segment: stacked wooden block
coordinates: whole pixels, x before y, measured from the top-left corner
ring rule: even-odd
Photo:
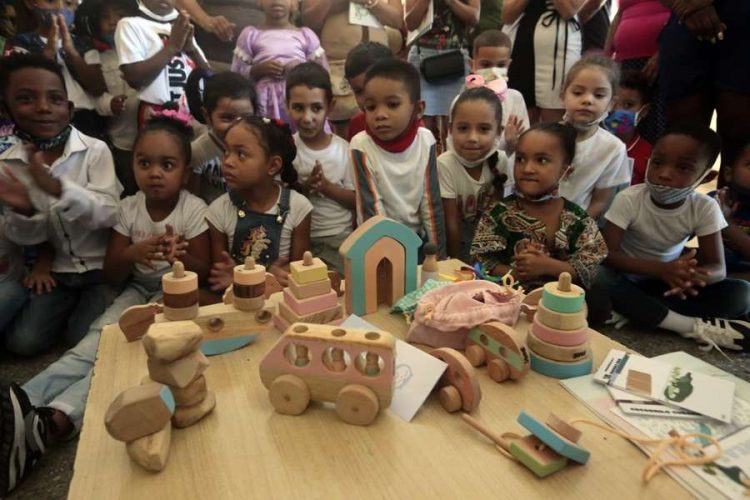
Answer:
[[[528,334],[527,343],[531,353],[531,369],[548,376],[561,379],[584,375],[591,372],[593,362],[586,319],[585,296],[583,289],[571,283],[570,273],[561,273],[559,281],[548,283],[544,286],[541,299]]]
[[[274,315],[274,323],[279,330],[283,332],[292,324],[298,322],[324,324],[341,319],[344,311],[338,301],[338,296],[332,288],[326,264],[318,258],[314,258],[310,252],[305,252],[303,260],[292,262],[290,266],[289,286],[283,290],[283,300],[278,303],[278,314]]]
[[[252,257],[247,257],[243,265],[239,265],[234,268],[232,292],[233,298],[233,303],[236,309],[243,311],[254,311],[262,309],[265,303],[266,271],[265,267],[261,265],[257,265]]]

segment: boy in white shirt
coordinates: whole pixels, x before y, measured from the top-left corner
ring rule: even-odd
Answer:
[[[436,160],[435,139],[430,131],[419,126],[425,103],[420,100],[420,78],[416,69],[408,63],[395,59],[386,59],[377,62],[367,71],[364,84],[366,130],[356,135],[350,143],[350,158],[356,191],[357,218],[359,223],[375,215],[383,215],[410,227],[426,242],[435,243],[441,256],[446,256],[445,227]]]
[[[343,274],[343,263],[338,251],[340,245],[352,230],[352,215],[356,205],[354,188],[348,163],[348,142],[338,136],[325,132],[325,123],[333,101],[332,86],[328,72],[317,63],[307,62],[297,66],[289,72],[286,82],[287,113],[298,131],[293,136],[297,149],[297,155],[293,164],[299,175],[299,188],[310,200],[313,206],[310,234],[312,253]]]
[[[738,350],[747,349],[750,344],[750,323],[734,318],[743,318],[750,310],[750,284],[744,280],[727,279],[721,234],[726,222],[716,201],[705,195],[694,191],[703,179],[720,152],[720,140],[717,134],[704,125],[687,123],[671,126],[654,145],[646,175],[646,183],[630,187],[619,193],[606,215],[607,222],[603,233],[610,252],[594,286],[604,292],[593,296],[609,295],[614,311],[645,327],[667,329],[703,344]],[[698,237],[699,249],[685,251],[685,243],[693,236]]]

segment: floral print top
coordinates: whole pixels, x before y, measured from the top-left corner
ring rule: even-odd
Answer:
[[[466,29],[465,25],[445,3],[444,0],[433,0],[434,4],[434,15],[432,28],[419,38],[417,45],[419,46],[433,48],[440,50],[447,49],[455,49],[467,46]]]
[[[560,225],[553,242],[548,242],[546,226],[540,221],[530,216],[523,211],[515,195],[511,195],[503,200],[494,202],[484,213],[478,224],[471,247],[471,256],[487,270],[491,270],[499,264],[512,266],[513,257],[530,246],[541,248],[553,258],[570,263],[584,287],[589,288],[593,282],[599,265],[607,255],[607,247],[595,221],[580,207],[565,199],[560,218]],[[532,283],[521,283],[528,291],[558,277],[541,277]]]

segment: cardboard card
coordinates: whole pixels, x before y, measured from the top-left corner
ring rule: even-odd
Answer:
[[[350,24],[378,28],[383,28],[383,24],[374,16],[371,11],[362,5],[352,2],[349,5],[349,20]]]
[[[676,408],[624,391],[615,388],[611,386],[606,386],[612,398],[619,408],[625,413],[631,415],[654,417],[685,418],[688,419],[705,419],[705,417],[697,413],[681,408]]]
[[[409,423],[423,404],[437,383],[447,367],[446,363],[415,347],[397,338],[396,349],[394,392],[390,408],[395,413]],[[340,325],[348,328],[367,329],[379,329],[357,316],[352,314]]]
[[[613,349],[608,354],[605,360],[594,375],[596,381],[667,405],[681,408],[725,422],[731,423],[735,386],[733,382],[706,375],[684,368],[663,363],[640,356]]]

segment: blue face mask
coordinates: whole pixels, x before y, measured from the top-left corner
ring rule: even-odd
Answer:
[[[115,47],[115,38],[114,33],[109,33],[101,36],[101,39],[111,47]]]
[[[638,113],[633,111],[623,110],[616,110],[608,115],[603,123],[603,127],[610,132],[620,138],[627,137],[634,132],[637,124]]]
[[[75,17],[75,13],[68,9],[47,9],[38,7],[34,7],[33,12],[36,19],[42,26],[47,27],[52,26],[52,20],[54,15],[62,15],[66,26],[70,27],[73,25]]]

